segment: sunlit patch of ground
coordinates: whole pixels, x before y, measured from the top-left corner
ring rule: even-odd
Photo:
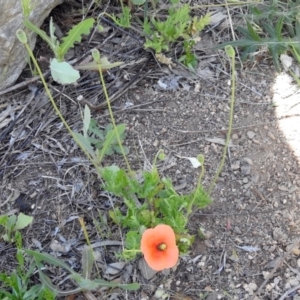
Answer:
[[[286,73],[282,73],[278,75],[273,86],[273,93],[274,91],[273,101],[276,107],[276,117],[281,118],[278,122],[280,130],[282,131],[287,141],[294,153],[300,161],[300,87],[294,82],[292,77]]]

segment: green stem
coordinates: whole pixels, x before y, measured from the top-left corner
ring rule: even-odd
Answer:
[[[187,220],[188,218],[192,212],[193,206],[195,202],[197,195],[197,190],[200,188],[203,176],[205,171],[204,167],[204,163],[205,162],[201,163],[201,172],[199,176],[197,186],[194,192],[194,194],[193,198],[189,203],[187,209]]]
[[[98,69],[104,93],[109,111],[110,116],[113,126],[114,130],[115,130],[118,142],[118,144],[120,148],[128,169],[131,174],[132,172],[132,171],[129,163],[127,158],[122,144],[121,139],[118,132],[115,121],[109,98],[104,80],[102,71],[101,66],[100,58],[100,54],[98,50],[94,49],[92,53],[93,53],[93,57],[95,60],[98,66]]]
[[[228,56],[230,56],[231,60],[231,69],[232,67],[231,74],[231,84],[232,82],[231,89],[231,101],[230,112],[228,130],[226,138],[225,145],[223,150],[223,154],[218,168],[217,171],[209,188],[208,193],[210,195],[221,173],[224,166],[227,152],[232,130],[234,112],[235,92],[235,57],[233,48],[230,45],[226,50]]]

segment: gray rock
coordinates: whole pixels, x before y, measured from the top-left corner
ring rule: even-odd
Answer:
[[[124,262],[115,262],[117,263],[113,263],[109,264],[105,272],[105,274],[110,275],[116,275],[120,273],[123,269],[124,268],[126,263]]]
[[[246,165],[242,165],[240,169],[241,169],[241,173],[244,175],[249,175],[251,171],[251,166],[248,164],[244,164]]]
[[[238,160],[236,161],[234,161],[231,165],[232,170],[238,170],[240,167],[240,161]]]
[[[249,181],[247,177],[244,177],[243,180],[244,185],[245,184],[249,182]]]
[[[149,267],[147,263],[145,262],[144,258],[141,258],[138,263],[138,267],[144,279],[149,280],[153,278],[156,274],[157,272]]]
[[[242,160],[242,164],[246,164],[253,165],[253,163],[252,159],[248,158],[249,157],[244,157]]]
[[[0,18],[0,54],[1,52],[0,61],[0,91],[11,85],[17,80],[27,63],[26,61],[27,53],[25,47],[19,41],[16,36],[16,31],[19,29],[25,29],[23,23],[24,18],[23,15],[21,1],[19,0],[1,1]],[[28,19],[37,26],[40,27],[53,8],[64,1],[62,0],[49,0],[47,1],[31,0],[32,9]],[[31,49],[33,49],[36,41],[36,34],[29,32],[27,38]],[[28,32],[27,28],[25,32]]]

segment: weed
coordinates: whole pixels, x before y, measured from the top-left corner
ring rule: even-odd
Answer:
[[[32,260],[29,264],[29,266],[27,269],[25,265],[24,254],[22,248],[22,237],[20,232],[16,231],[14,234],[14,240],[17,246],[17,251],[16,258],[18,265],[14,271],[9,274],[5,273],[0,273],[0,298],[6,300],[41,300],[45,299],[50,300],[54,300],[56,295],[55,293],[46,288],[41,284],[37,284],[33,285],[30,279],[33,273],[35,266]]]
[[[197,34],[202,31],[205,26],[209,24],[210,20],[210,14],[206,14],[205,16],[200,18],[196,17],[192,18],[190,14],[191,9],[188,3],[178,7],[178,0],[170,1],[172,7],[168,10],[168,14],[166,20],[162,21],[156,18],[154,14],[149,18],[147,17],[148,11],[148,6],[147,1],[141,0],[135,0],[131,2],[134,5],[140,5],[144,4],[144,19],[143,26],[143,32],[146,38],[144,45],[145,49],[149,48],[154,50],[156,54],[160,53],[164,51],[169,51],[171,45],[176,42],[183,41],[183,46],[184,54],[178,59],[187,66],[192,69],[197,65],[197,59],[193,52],[193,48]],[[129,28],[130,26],[131,12],[129,8],[123,5],[121,0],[122,13],[119,18],[114,15],[108,15],[118,26]],[[156,1],[150,1],[154,10],[156,6]]]
[[[54,33],[55,29],[52,18],[51,17],[49,29],[50,37],[44,31],[40,29],[27,19],[24,20],[24,24],[27,28],[31,30],[40,36],[49,46],[53,52],[56,58],[51,59],[50,66],[51,74],[54,80],[62,84],[68,84],[76,82],[80,77],[79,72],[73,68],[70,64],[64,61],[64,57],[70,48],[74,47],[74,43],[81,41],[81,35],[89,33],[94,23],[94,19],[90,18],[82,21],[76,25],[69,31],[68,35],[62,38],[63,42],[61,43],[58,41]]]
[[[143,29],[149,38],[146,37],[145,48],[152,48],[156,53],[160,53],[164,50],[168,51],[171,44],[177,41],[181,38],[185,41],[187,41],[191,39],[205,27],[210,22],[210,18],[209,13],[203,17],[199,18],[195,17],[191,20],[190,11],[190,7],[187,3],[179,8],[175,6],[169,9],[167,18],[165,21],[161,21],[157,20],[153,17],[151,18],[151,22],[145,19]],[[189,42],[185,45],[185,50],[188,50],[189,55],[192,44],[193,43]]]
[[[112,166],[101,169],[101,174],[104,181],[105,182],[102,188],[123,199],[126,208],[123,214],[119,207],[108,213],[115,223],[129,230],[126,235],[126,249],[121,256],[127,259],[131,259],[135,257],[138,252],[142,233],[145,228],[153,227],[161,223],[171,226],[177,235],[177,241],[179,249],[184,253],[190,248],[194,238],[188,234],[187,227],[189,212],[192,210],[206,207],[211,201],[208,195],[203,189],[201,185],[191,193],[184,195],[179,195],[174,189],[170,180],[166,178],[161,179],[155,165],[152,170],[143,172],[142,177],[139,181],[137,177],[127,173],[116,166]],[[139,199],[144,199],[141,204]],[[189,207],[191,202],[194,207]]]
[[[187,40],[183,42],[184,54],[177,60],[180,62],[181,62],[190,69],[193,70],[194,70],[197,65],[198,61],[197,58],[193,52],[193,47],[195,43],[195,41],[193,40]]]
[[[144,45],[145,48],[152,48],[157,53],[164,51],[168,51],[171,44],[183,39],[183,53],[179,59],[179,61],[184,63],[190,69],[194,70],[198,62],[196,55],[193,52],[193,47],[195,43],[197,34],[210,22],[210,14],[206,14],[204,17],[198,18],[197,17],[191,18],[190,13],[190,8],[189,4],[185,4],[179,8],[173,4],[173,7],[169,9],[167,19],[164,21],[160,21],[152,17],[150,22],[147,20],[144,21],[143,31],[147,34],[146,41]]]
[[[21,212],[18,216],[14,215],[8,216],[6,215],[0,216],[0,224],[3,228],[4,233],[2,236],[3,240],[7,242],[12,242],[14,239],[14,234],[20,230],[26,227],[32,222],[33,218],[22,213]]]
[[[99,166],[103,159],[107,155],[111,155],[115,152],[116,153],[122,154],[122,146],[125,155],[129,153],[129,149],[125,146],[122,145],[125,137],[125,125],[121,124],[113,128],[112,124],[107,125],[104,130],[100,129],[97,124],[96,120],[92,119],[89,107],[87,105],[84,110],[83,125],[83,134],[75,132],[73,133],[76,137],[84,146],[86,150]],[[120,138],[121,148],[118,143],[118,134]]]
[[[276,69],[279,73],[281,71],[280,60],[280,55],[287,52],[293,53],[292,54],[299,63],[300,46],[299,45],[300,23],[298,10],[299,2],[288,1],[285,3],[277,1],[271,1],[269,6],[263,7],[264,8],[252,7],[250,9],[251,14],[247,16],[246,27],[238,27],[237,30],[246,37],[240,40],[224,43],[217,48],[229,45],[241,47],[242,51],[241,55],[241,59],[244,60],[249,57],[253,61],[261,46],[266,46],[273,60]]]
[[[130,9],[129,7],[123,5],[122,0],[121,0],[122,8],[122,13],[119,18],[115,15],[114,14],[112,15],[107,14],[115,23],[121,27],[128,28],[129,28],[131,24],[130,22],[131,18],[131,14]]]
[[[46,287],[52,292],[58,295],[62,296],[66,296],[78,293],[82,291],[93,291],[97,290],[102,287],[118,287],[127,290],[136,290],[140,287],[137,283],[129,284],[122,284],[110,282],[100,279],[90,279],[94,262],[94,257],[92,248],[87,246],[83,248],[82,260],[83,276],[76,272],[65,263],[62,261],[46,253],[41,253],[37,251],[29,250],[23,250],[26,254],[33,257],[34,265],[38,270],[41,282]],[[66,270],[70,273],[69,277],[74,281],[77,286],[77,288],[69,291],[61,290],[56,286],[52,284],[50,279],[43,271],[44,267],[43,262],[58,267],[62,268]]]

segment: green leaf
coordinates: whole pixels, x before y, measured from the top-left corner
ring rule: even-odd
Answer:
[[[76,69],[81,70],[93,70],[98,71],[99,67],[100,66],[102,71],[105,70],[111,69],[115,67],[117,67],[125,63],[121,62],[117,62],[111,63],[106,59],[108,58],[103,58],[101,59],[100,60],[100,65],[98,65],[99,64],[95,61],[94,61],[76,66]]]
[[[119,154],[123,154],[122,149],[123,149],[125,155],[129,154],[129,148],[126,146],[122,146],[122,148],[118,145],[114,145],[116,146],[113,146],[114,153],[115,152]]]
[[[23,294],[22,299],[23,300],[29,300],[36,299],[37,295],[42,292],[43,288],[44,287],[40,284],[37,284],[33,286]]]
[[[80,42],[81,40],[81,36],[84,34],[89,34],[90,31],[95,21],[92,17],[82,21],[76,25],[69,31],[67,36],[61,39],[63,40],[63,41],[60,46],[60,59],[61,57],[62,59],[69,49],[73,47],[75,42]]]
[[[53,44],[56,45],[57,41],[57,39],[55,35],[55,29],[56,29],[53,23],[53,20],[51,16],[50,20],[49,29],[50,38]]]
[[[20,213],[17,219],[16,223],[14,227],[14,230],[19,230],[24,228],[29,225],[33,221],[33,217],[25,215],[26,214]]]
[[[56,46],[48,35],[44,31],[40,29],[30,21],[27,19],[25,19],[24,22],[23,22],[26,27],[37,34],[47,43],[54,53],[56,52]]]
[[[124,124],[118,124],[115,129],[110,130],[107,134],[104,141],[103,146],[101,150],[99,148],[98,158],[100,163],[102,161],[103,157],[107,154],[111,153],[111,148],[114,143],[116,143],[117,139],[117,135],[121,136],[124,132],[126,128]]]
[[[11,215],[8,219],[7,224],[7,228],[9,231],[14,230],[16,222],[17,222],[17,216],[15,215]]]
[[[69,291],[61,290],[60,290],[54,285],[52,283],[49,277],[42,272],[40,267],[38,267],[38,271],[39,273],[40,279],[44,286],[45,286],[50,290],[54,292],[56,294],[60,296],[66,296],[76,294],[80,292],[81,292],[81,288],[77,288]]]
[[[6,225],[8,221],[8,216],[7,215],[4,215],[0,216],[0,225],[6,226]]]
[[[247,26],[248,32],[251,38],[252,39],[256,41],[260,41],[261,39],[259,35],[258,35],[253,27],[250,22],[247,22]]]
[[[51,73],[52,76],[55,81],[61,84],[68,84],[75,83],[80,77],[79,71],[75,70],[69,63],[65,62],[60,62],[55,58],[53,58],[50,63],[50,67]]]
[[[121,212],[119,208],[118,207],[113,210],[110,210],[109,213],[110,218],[116,223],[116,224],[121,225],[122,219],[123,221],[124,217]]]
[[[54,266],[61,267],[65,269],[71,273],[72,274],[78,274],[72,270],[67,264],[60,260],[46,253],[42,253],[37,251],[25,249],[24,252],[28,254],[29,255],[33,256],[38,266],[38,263],[43,261],[48,263]]]
[[[138,283],[126,284],[121,284],[110,282],[105,281],[101,279],[94,279],[95,282],[99,284],[99,286],[104,287],[118,287],[126,290],[133,291],[137,290],[141,287],[140,286]]]
[[[284,17],[281,17],[276,24],[275,29],[276,35],[279,41],[280,40],[282,39],[282,30],[284,23]]]
[[[71,274],[70,277],[72,279],[76,281],[76,282],[79,286],[81,290],[87,290],[92,291],[97,289],[101,287],[102,286],[98,284],[93,280],[92,282],[92,280],[81,277],[79,274]]]
[[[128,249],[132,250],[136,250],[140,248],[141,234],[136,231],[130,231],[126,233],[125,247]]]
[[[193,34],[196,34],[203,30],[205,26],[209,25],[210,23],[211,18],[211,14],[209,13],[199,18],[195,17],[194,16],[192,26],[193,24],[193,30],[197,31]]]
[[[94,256],[93,249],[89,246],[85,245],[83,248],[82,253],[82,276],[87,279],[89,279],[91,275],[94,261]]]
[[[135,5],[142,5],[147,1],[145,0],[132,0],[132,3]]]
[[[92,146],[91,145],[88,138],[86,138],[82,135],[80,133],[74,132],[73,132],[74,137],[77,143],[79,143],[81,147],[85,149],[92,158],[95,158],[95,153]]]
[[[93,135],[95,138],[96,139],[104,140],[105,136],[104,135],[104,130],[100,129],[98,125],[96,120],[91,118],[90,123],[89,130],[88,128],[89,133],[93,134]]]
[[[117,17],[113,14],[111,17],[115,23],[122,27],[126,28],[130,27],[130,23],[131,15],[129,7],[125,6],[126,7],[123,7],[121,16],[120,17],[120,18]]]

